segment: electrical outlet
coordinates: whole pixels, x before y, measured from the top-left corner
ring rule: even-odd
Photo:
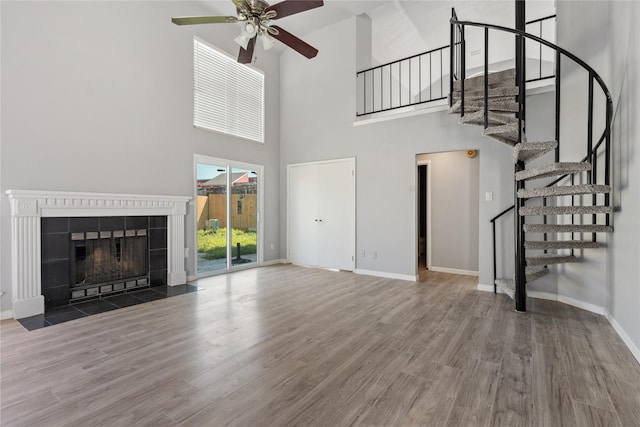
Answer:
[[[371,258],[373,259],[377,259],[377,253],[378,252],[374,251],[372,252],[371,253]]]
[[[272,242],[270,245],[270,250],[274,250],[275,248],[274,244]]]
[[[366,254],[365,250],[361,250],[361,257],[365,257],[366,255]]]
[[[190,256],[190,248],[186,247],[184,251],[184,256],[185,258],[189,258]]]
[[[493,192],[486,192],[485,195],[485,200],[488,201],[492,201],[493,199]]]

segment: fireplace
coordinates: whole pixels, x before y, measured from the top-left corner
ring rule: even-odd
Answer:
[[[78,193],[24,190],[7,190],[11,204],[12,236],[11,258],[13,317],[18,319],[43,313],[45,308],[53,307],[114,292],[125,292],[143,287],[165,285],[173,286],[186,283],[184,229],[184,216],[191,197],[92,193]]]
[[[167,267],[166,259],[167,243],[167,216],[128,216],[126,217],[50,217],[41,219],[41,243],[42,247],[41,264],[41,278],[42,294],[45,300],[45,308],[49,309],[77,301],[99,297],[103,295],[154,286],[167,285]]]

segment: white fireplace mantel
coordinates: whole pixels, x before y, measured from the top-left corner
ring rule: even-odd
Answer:
[[[11,206],[11,250],[13,318],[17,319],[44,313],[44,298],[41,292],[41,217],[80,217],[103,216],[167,216],[167,283],[172,286],[186,283],[186,272],[184,266],[184,220],[186,213],[186,207],[191,197],[179,196],[117,194],[22,190],[6,190]]]

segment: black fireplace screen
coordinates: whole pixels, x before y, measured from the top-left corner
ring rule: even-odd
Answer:
[[[107,283],[125,279],[138,277],[147,275],[149,271],[148,262],[148,241],[146,236],[123,237],[75,241],[72,250],[72,287],[76,287],[97,284]]]

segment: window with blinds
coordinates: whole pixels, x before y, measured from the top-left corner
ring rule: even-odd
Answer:
[[[247,66],[237,63],[236,60],[219,51],[202,41],[194,38],[194,126],[236,136],[258,142],[264,143],[264,75],[260,72]]]

